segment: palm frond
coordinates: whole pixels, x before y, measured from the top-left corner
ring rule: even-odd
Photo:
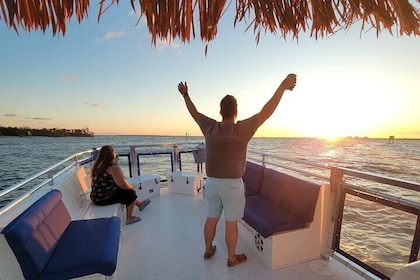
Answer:
[[[396,32],[400,35],[416,36],[420,34],[420,15],[419,8],[415,8],[408,0],[385,0],[381,1],[361,0],[309,0],[305,1],[291,0],[236,0],[236,12],[233,25],[243,22],[247,25],[247,30],[253,29],[257,44],[262,32],[269,32],[277,34],[285,38],[290,35],[297,39],[300,33],[309,30],[311,37],[317,39],[333,34],[340,29],[347,29],[357,22],[361,22],[361,31],[368,27],[375,29],[378,35],[385,30],[391,33]],[[184,42],[188,42],[195,38],[195,16],[198,17],[198,22],[201,40],[206,43],[214,40],[217,34],[219,21],[233,0],[226,2],[226,0],[130,0],[132,9],[140,8],[140,16],[145,18],[154,45],[158,39],[171,40],[177,38]],[[65,34],[67,26],[71,18],[75,17],[79,23],[88,17],[89,5],[90,0],[0,0],[0,20],[18,33],[20,28],[28,32],[41,29],[44,33],[50,26],[54,36],[58,33]],[[119,0],[100,0],[98,6],[98,22],[108,8],[119,3]]]

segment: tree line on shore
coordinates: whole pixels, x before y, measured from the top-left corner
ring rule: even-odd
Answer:
[[[35,129],[28,127],[6,127],[0,126],[0,136],[36,136],[59,137],[93,137],[95,133],[90,132],[88,128],[76,129],[61,129],[57,128],[47,129],[48,128]]]

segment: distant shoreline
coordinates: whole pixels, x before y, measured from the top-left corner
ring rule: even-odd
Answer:
[[[22,137],[26,138],[39,137],[51,137],[55,138],[66,137],[94,137],[94,135],[29,135],[31,136],[25,135],[0,135],[0,137]]]
[[[97,136],[128,137],[173,137],[194,138],[201,138],[205,136],[199,135],[165,135],[143,134],[95,134],[93,132],[89,132],[88,128],[82,129],[74,129],[70,130],[64,129],[23,129],[19,128],[19,132],[7,133],[4,132],[4,127],[0,127],[0,137],[4,136],[21,137],[34,137],[38,136],[47,137],[92,137]],[[321,139],[331,141],[335,141],[358,140],[362,141],[365,140],[384,140],[389,141],[389,137],[354,137],[350,136],[344,137],[338,137],[334,139],[330,139],[325,137],[294,136],[255,136],[252,138],[269,139]],[[394,141],[405,140],[410,140],[419,141],[420,138],[402,138],[394,137]],[[29,130],[31,133],[29,136],[27,133]]]
[[[4,136],[27,137],[35,137],[39,136],[48,137],[93,137],[95,133],[90,132],[88,128],[76,129],[60,129],[56,128],[50,129],[42,128],[44,129],[34,129],[27,127],[0,127],[0,136]]]

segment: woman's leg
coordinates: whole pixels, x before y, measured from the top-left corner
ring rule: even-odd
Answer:
[[[147,200],[140,201],[136,200],[135,203],[135,204],[139,209],[139,211],[143,211],[150,203],[151,202],[150,199],[145,199]]]
[[[135,206],[137,206],[140,210],[143,205],[143,203],[137,200],[134,202]]]
[[[126,206],[126,213],[127,211],[126,215],[127,215],[126,221],[128,222],[132,220],[134,218],[133,215],[132,215],[135,204],[136,201]]]
[[[133,214],[134,206],[136,205],[137,201],[137,196],[135,192],[136,191],[124,189],[118,189],[116,196],[118,197],[118,201],[123,204],[126,205],[126,222],[130,222],[131,221],[135,218],[132,214]]]

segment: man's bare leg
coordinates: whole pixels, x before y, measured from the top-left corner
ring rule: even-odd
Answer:
[[[237,221],[226,221],[226,224],[225,237],[228,253],[228,259],[232,261],[236,261],[236,247],[238,239],[238,234]]]
[[[219,217],[207,217],[207,219],[204,226],[204,235],[206,250],[206,252],[211,252],[213,249],[213,241],[215,237],[217,224],[219,220]]]

